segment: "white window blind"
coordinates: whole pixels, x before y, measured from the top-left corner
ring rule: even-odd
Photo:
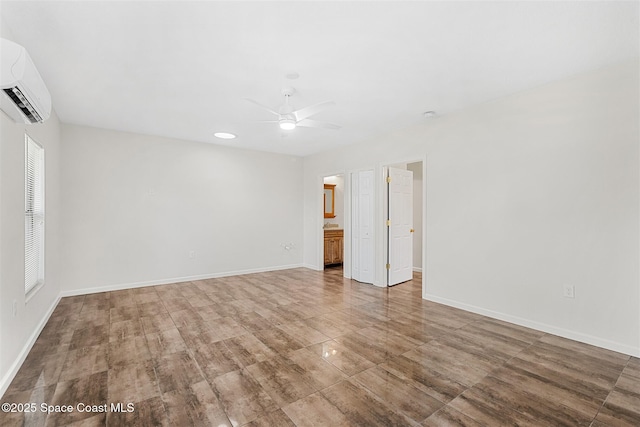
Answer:
[[[45,228],[44,191],[44,149],[27,135],[25,135],[25,294],[44,281],[44,232]]]

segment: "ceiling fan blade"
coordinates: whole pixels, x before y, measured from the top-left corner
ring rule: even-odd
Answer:
[[[310,127],[330,129],[336,130],[341,128],[341,126],[332,123],[319,121],[309,119],[305,119],[297,122],[297,126],[306,127]]]
[[[267,111],[275,115],[279,116],[280,114],[269,107],[262,104],[252,99],[248,98],[243,98],[247,101],[250,102]]]
[[[279,120],[262,120],[260,121],[254,121],[251,123],[279,123]]]
[[[295,115],[298,121],[304,120],[311,116],[316,114],[320,112],[330,106],[335,105],[335,102],[331,101],[327,101],[300,109],[293,112]]]

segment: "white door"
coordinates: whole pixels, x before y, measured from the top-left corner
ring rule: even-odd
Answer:
[[[413,275],[413,175],[412,171],[393,168],[388,168],[388,175],[388,240],[388,286],[411,280]]]
[[[374,170],[356,172],[351,175],[352,213],[352,277],[353,279],[364,283],[373,283],[374,275],[374,243],[373,239],[374,207]]]

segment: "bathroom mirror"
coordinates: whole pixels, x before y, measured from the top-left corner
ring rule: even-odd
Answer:
[[[334,197],[335,184],[324,184],[324,218],[335,218],[334,208],[335,204],[335,195]]]

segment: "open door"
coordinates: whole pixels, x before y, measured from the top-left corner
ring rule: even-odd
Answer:
[[[352,220],[352,242],[351,249],[352,253],[351,262],[352,273],[351,277],[360,282],[373,284],[374,280],[374,230],[373,226],[374,222],[374,170],[356,172],[351,175],[351,182],[352,206],[351,210]]]
[[[412,279],[413,273],[413,171],[398,169],[389,167],[387,180],[388,186],[388,263],[387,267],[388,273],[388,286],[392,286]]]

